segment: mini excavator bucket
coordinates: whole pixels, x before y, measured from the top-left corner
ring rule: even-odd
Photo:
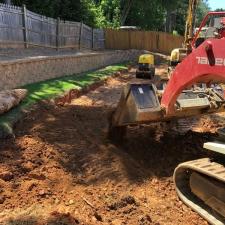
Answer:
[[[112,122],[114,126],[122,126],[140,123],[153,120],[159,120],[162,116],[160,104],[157,94],[157,90],[154,84],[128,84],[123,90],[120,101],[116,110],[113,116],[113,121]]]

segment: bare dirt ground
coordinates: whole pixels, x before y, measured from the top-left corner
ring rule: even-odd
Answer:
[[[32,112],[21,122],[16,126],[16,140],[6,140],[0,147],[0,224],[19,225],[23,224],[30,225],[44,224],[53,225],[58,224],[62,225],[79,224],[92,225],[97,224],[108,225],[162,225],[166,224],[201,225],[208,223],[182,203],[176,195],[172,178],[175,167],[181,162],[207,156],[207,152],[201,148],[203,143],[211,138],[217,128],[223,126],[223,115],[206,116],[199,118],[182,120],[169,126],[164,124],[155,124],[129,128],[127,136],[122,145],[116,145],[107,139],[108,115],[119,99],[122,86],[132,79],[133,75],[128,73],[116,78],[111,78],[102,86],[77,99],[73,100],[71,104],[62,107],[49,103],[42,103],[37,109]],[[159,66],[157,72],[161,74],[165,72],[165,66]]]

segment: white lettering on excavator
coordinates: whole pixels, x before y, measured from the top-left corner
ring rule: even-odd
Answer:
[[[224,66],[225,64],[225,59],[220,58],[216,58],[215,61],[215,65],[222,66]]]
[[[142,88],[140,86],[138,89],[140,94],[144,94],[144,92]]]
[[[208,58],[206,57],[196,57],[198,64],[207,65],[209,64]],[[215,58],[215,65],[218,66],[225,66],[225,59],[221,58]]]

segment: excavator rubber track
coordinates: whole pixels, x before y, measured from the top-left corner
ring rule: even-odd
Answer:
[[[182,163],[175,169],[174,176],[175,189],[179,197],[185,204],[191,208],[205,219],[211,224],[216,225],[224,225],[225,223],[225,167],[219,163],[215,162],[208,158],[205,158],[197,160]]]

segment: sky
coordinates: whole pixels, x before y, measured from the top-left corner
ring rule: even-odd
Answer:
[[[222,8],[225,9],[225,0],[208,0],[210,6],[212,10],[214,10],[218,8]]]

